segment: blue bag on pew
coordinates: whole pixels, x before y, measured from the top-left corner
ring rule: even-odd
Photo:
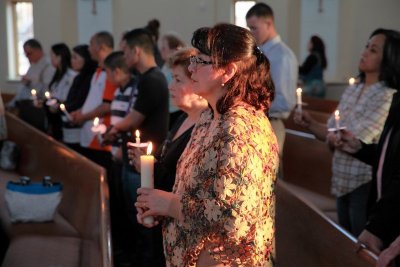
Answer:
[[[8,181],[5,194],[5,201],[10,215],[10,219],[12,223],[21,222],[44,222],[53,220],[62,197],[62,183],[52,183],[50,177],[46,176],[42,182],[31,183],[29,178],[25,176],[21,177],[19,182]]]

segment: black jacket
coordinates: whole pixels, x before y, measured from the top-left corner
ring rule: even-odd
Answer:
[[[365,228],[367,230],[381,239],[386,247],[400,234],[400,92],[397,92],[393,97],[391,108],[378,144],[363,144],[361,150],[354,155],[357,158],[364,162],[373,166],[373,177],[369,199],[369,204],[368,221]],[[377,202],[377,170],[382,149],[387,136],[391,130],[388,146],[386,150],[384,163],[382,171],[382,197]]]

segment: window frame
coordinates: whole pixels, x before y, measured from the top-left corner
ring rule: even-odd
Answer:
[[[6,8],[6,20],[8,56],[8,74],[9,80],[18,80],[21,76],[19,72],[20,62],[20,55],[18,51],[19,47],[18,46],[19,37],[18,36],[18,16],[16,6],[20,3],[30,3],[32,6],[32,14],[33,12],[33,4],[32,0],[8,0]]]

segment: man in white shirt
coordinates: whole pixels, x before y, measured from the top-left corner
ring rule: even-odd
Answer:
[[[295,93],[298,77],[298,62],[293,52],[281,39],[275,27],[273,9],[265,3],[257,3],[251,8],[246,15],[246,19],[247,25],[253,34],[259,47],[264,54],[270,60],[270,71],[275,87],[275,98],[272,104],[268,115],[272,126],[277,137],[280,148],[280,155],[282,156],[285,134],[285,128],[282,119],[286,119],[295,105]]]
[[[16,95],[12,100],[7,103],[7,107],[15,107],[17,101],[22,100],[26,100],[31,99],[31,89],[36,89],[38,98],[44,97],[44,93],[48,88],[48,86],[54,74],[55,70],[54,68],[46,58],[43,51],[40,43],[35,39],[29,39],[24,43],[23,48],[26,56],[30,62],[30,66],[26,74],[22,78],[22,83]]]

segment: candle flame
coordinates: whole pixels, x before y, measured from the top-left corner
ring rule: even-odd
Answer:
[[[64,104],[60,104],[60,108],[63,112],[65,109],[65,105]]]
[[[37,92],[34,88],[33,90],[32,88],[31,93],[33,96],[36,96]]]
[[[336,110],[334,114],[335,116],[335,118],[339,118],[340,117],[339,114],[339,110]]]
[[[296,92],[298,95],[302,93],[302,88],[298,88],[297,87]]]
[[[45,92],[45,97],[48,99],[50,99],[50,92],[48,91]]]
[[[93,125],[96,126],[100,125],[99,124],[99,118],[97,117],[96,116],[93,122]]]
[[[140,134],[139,130],[136,130],[135,132],[136,138],[140,138]]]
[[[352,85],[354,85],[356,80],[354,79],[356,78],[351,77],[349,80],[349,84]]]
[[[147,149],[147,155],[150,155],[152,151],[152,142],[149,142]]]

